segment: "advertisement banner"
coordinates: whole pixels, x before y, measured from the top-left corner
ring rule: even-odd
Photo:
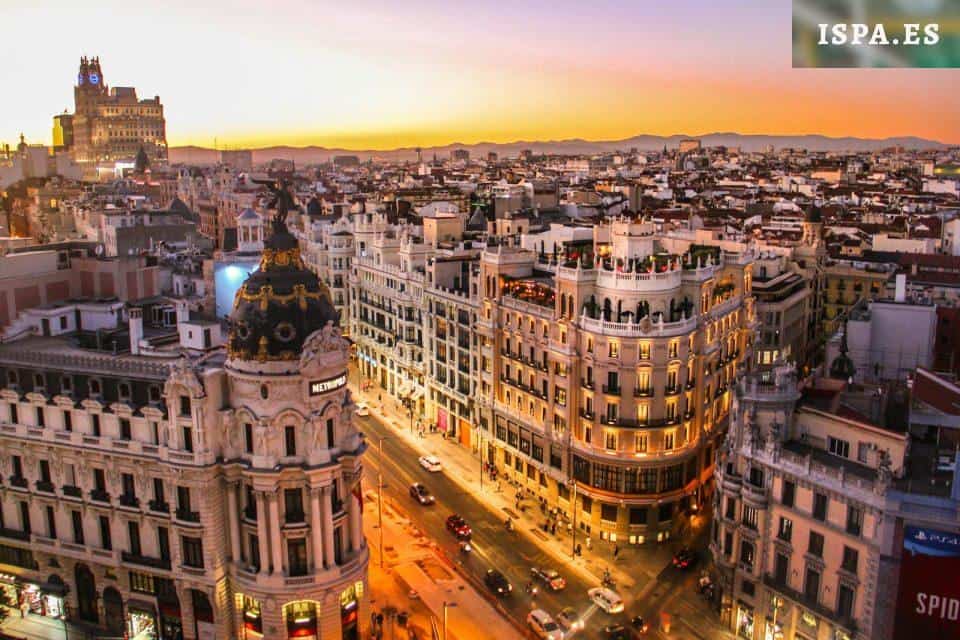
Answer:
[[[960,638],[960,568],[960,534],[917,527],[907,526],[904,533],[903,551],[901,564],[895,632],[895,640],[944,640]]]

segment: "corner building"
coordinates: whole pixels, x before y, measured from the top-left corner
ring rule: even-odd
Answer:
[[[747,362],[755,323],[751,282],[752,257],[689,244],[679,253],[670,253],[656,236],[652,222],[622,218],[595,227],[592,248],[568,247],[556,262],[545,263],[532,252],[499,245],[484,252],[480,264],[483,301],[476,330],[480,336],[480,427],[485,431],[487,460],[535,494],[549,508],[557,507],[582,536],[619,543],[640,544],[667,539],[685,524],[684,512],[698,508],[710,490],[715,446],[725,427],[736,370]]]
[[[340,333],[336,311],[316,277],[303,266],[295,239],[277,222],[259,266],[237,293],[226,346],[205,349],[182,342],[170,348],[138,338],[143,332],[141,310],[128,309],[132,354],[116,344],[99,351],[82,331],[30,337],[0,345],[0,471],[0,586],[16,598],[24,597],[35,614],[85,621],[130,638],[313,638],[356,639],[365,634],[368,550],[362,533],[361,459],[365,446],[352,421],[354,406],[345,384],[349,346]]]

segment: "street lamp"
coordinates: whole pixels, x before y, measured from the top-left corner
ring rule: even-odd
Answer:
[[[378,497],[377,501],[378,511],[379,559],[379,565],[382,569],[384,565],[383,540],[382,508],[383,468],[384,461],[383,456],[383,441],[388,437],[382,436],[377,436],[378,442],[378,480],[377,487]]]
[[[576,558],[576,528],[577,506],[576,502],[577,494],[577,484],[575,479],[571,479],[572,487],[572,495],[570,503],[572,512],[571,547],[571,554],[572,558]]]
[[[448,608],[456,607],[458,603],[452,602],[443,601],[443,611],[442,632],[442,636],[441,640],[447,640],[447,621],[448,617],[447,612]]]

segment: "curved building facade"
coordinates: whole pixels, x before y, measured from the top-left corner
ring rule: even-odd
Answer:
[[[481,333],[482,383],[492,401],[481,402],[480,423],[487,432],[487,459],[552,509],[556,507],[581,534],[610,542],[639,544],[667,539],[685,525],[683,514],[697,510],[711,486],[714,452],[729,411],[731,382],[750,348],[754,321],[750,256],[725,253],[720,248],[690,245],[681,253],[668,253],[655,235],[653,223],[622,218],[595,228],[593,247],[581,248],[549,263],[531,252],[503,246],[486,250],[480,263],[484,300],[477,332]]]

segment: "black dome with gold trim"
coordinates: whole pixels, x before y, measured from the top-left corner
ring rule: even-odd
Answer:
[[[230,358],[260,362],[298,359],[307,336],[329,323],[339,324],[339,315],[330,299],[329,291],[303,263],[297,240],[287,229],[282,216],[273,221],[273,234],[265,243],[259,266],[237,291],[230,319],[228,350]]]

